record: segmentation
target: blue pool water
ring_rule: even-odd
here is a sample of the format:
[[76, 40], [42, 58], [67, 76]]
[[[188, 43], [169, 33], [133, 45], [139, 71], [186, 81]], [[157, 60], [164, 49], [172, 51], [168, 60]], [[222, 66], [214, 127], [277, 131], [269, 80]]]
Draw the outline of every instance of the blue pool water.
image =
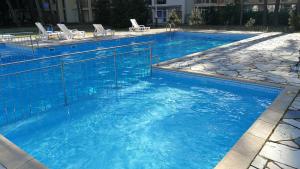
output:
[[50, 110], [46, 113], [2, 128], [2, 133], [8, 138], [49, 167], [54, 169], [83, 168], [96, 169], [101, 168], [105, 169], [124, 168], [137, 169], [141, 168], [192, 169], [212, 169], [238, 139], [275, 98], [279, 91], [275, 89], [207, 78], [161, 71], [154, 71], [152, 77], [145, 78], [131, 86], [122, 89], [115, 93], [101, 94], [101, 98], [80, 101], [65, 107]]
[[[81, 44], [64, 45], [53, 47], [47, 47], [36, 49], [35, 53], [35, 57], [40, 57], [44, 56], [64, 54], [74, 52], [90, 50], [115, 46], [131, 44], [131, 43], [148, 42], [153, 41], [153, 56], [157, 57], [152, 61], [155, 63], [175, 58], [182, 57], [189, 54], [202, 51], [222, 45], [248, 38], [252, 37], [255, 35], [245, 34], [228, 34], [216, 33], [212, 34], [208, 33], [177, 32], [176, 32], [171, 33], [164, 33], [152, 35], [134, 37], [126, 38], [122, 38], [111, 40], [105, 40], [88, 42], [80, 43]], [[20, 54], [19, 50], [13, 49], [13, 46], [8, 46], [6, 50], [12, 51], [10, 56], [6, 54], [4, 57], [1, 57], [1, 61], [5, 63], [10, 62], [32, 58], [31, 53], [27, 51], [25, 54]], [[1, 45], [0, 47], [0, 53], [1, 51]], [[15, 57], [16, 54], [19, 57]]]
[[[100, 169], [138, 169], [142, 168], [187, 169], [212, 169], [239, 138], [271, 103], [279, 93], [279, 89], [272, 88], [192, 75], [165, 71], [155, 69], [151, 72], [149, 65], [149, 51], [140, 46], [118, 49], [116, 58], [109, 56], [113, 51], [105, 51], [89, 52], [82, 55], [76, 54], [68, 57], [1, 67], [0, 78], [0, 105], [1, 109], [0, 118], [0, 133], [47, 166], [52, 169], [75, 169], [79, 168]], [[200, 36], [215, 38], [219, 34], [194, 34], [198, 38], [187, 36], [191, 34], [179, 34], [175, 36], [186, 35], [186, 43], [193, 41], [194, 46], [188, 47], [183, 44], [176, 46], [178, 39], [166, 40], [155, 47], [156, 54], [166, 54], [164, 59], [181, 57], [170, 52], [180, 48], [184, 50], [180, 55], [201, 50], [197, 43], [204, 43]], [[58, 47], [53, 51], [39, 51], [42, 56], [52, 55], [51, 52], [58, 54], [74, 52], [79, 49], [94, 49], [93, 43], [83, 47], [79, 45], [69, 50], [68, 46]], [[100, 44], [114, 46], [116, 42], [108, 41]], [[22, 72], [29, 69], [39, 69], [31, 72]], [[136, 38], [145, 40], [150, 37], [147, 36]], [[165, 44], [175, 42], [173, 47]], [[229, 39], [231, 35], [221, 35]], [[8, 76], [3, 74], [16, 73]], [[129, 54], [123, 52], [134, 52]], [[164, 38], [173, 38], [168, 36]]]

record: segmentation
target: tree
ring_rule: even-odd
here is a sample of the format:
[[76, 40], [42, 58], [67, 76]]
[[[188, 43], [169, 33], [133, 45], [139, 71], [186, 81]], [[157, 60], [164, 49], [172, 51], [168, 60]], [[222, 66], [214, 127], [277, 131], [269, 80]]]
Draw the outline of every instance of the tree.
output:
[[291, 9], [289, 12], [289, 20], [288, 18], [289, 22], [288, 20], [289, 28], [293, 31], [298, 30], [300, 26], [300, 18], [297, 14], [295, 10]]
[[111, 16], [112, 23], [114, 27], [122, 28], [131, 26], [130, 21], [130, 19], [134, 18], [141, 24], [146, 24], [148, 20], [149, 13], [148, 9], [147, 4], [145, 1], [141, 0], [112, 0], [111, 3], [111, 8], [112, 18]]
[[80, 0], [76, 0], [77, 10], [79, 23], [82, 23], [83, 21], [82, 14], [81, 10], [82, 12], [81, 7]]
[[6, 0], [6, 3], [9, 9], [11, 15], [14, 23], [18, 26], [20, 25], [20, 21], [19, 21], [17, 16], [13, 7], [13, 5], [12, 5], [10, 0]]
[[168, 23], [171, 24], [177, 25], [181, 23], [181, 19], [179, 18], [175, 9], [172, 9], [168, 17]]
[[274, 17], [274, 25], [277, 26], [278, 26], [278, 25], [279, 20], [278, 22], [279, 18], [278, 14], [279, 16], [278, 11], [279, 13], [280, 0], [276, 0], [275, 2]]
[[242, 0], [240, 0], [240, 22], [239, 20], [240, 27], [243, 23], [243, 16], [244, 10], [243, 12], [244, 8], [243, 10], [244, 6], [244, 1]]
[[44, 23], [42, 11], [39, 0], [35, 0], [35, 3], [38, 15], [38, 18], [40, 22]]
[[297, 0], [296, 8], [297, 12], [297, 15], [300, 16], [300, 0]]
[[267, 26], [267, 22], [268, 8], [268, 0], [264, 0], [264, 2], [263, 9], [264, 7], [263, 12], [263, 25], [266, 26]]
[[129, 5], [129, 0], [112, 0], [112, 21], [113, 27], [121, 28], [124, 27], [129, 27], [129, 19], [130, 19], [128, 15], [129, 11], [128, 10], [130, 3]]
[[149, 12], [148, 6], [145, 0], [130, 0], [129, 12], [128, 13], [129, 19], [135, 18], [141, 24], [146, 25], [148, 20]]
[[112, 16], [111, 9], [111, 5], [110, 0], [99, 0], [96, 5], [97, 11], [96, 16], [96, 20], [97, 22], [102, 24], [107, 25], [111, 24], [111, 14]]
[[0, 21], [0, 25], [8, 25], [10, 20], [9, 19], [9, 9], [7, 3], [0, 3], [0, 18], [2, 18]]
[[191, 13], [189, 20], [189, 24], [192, 25], [200, 25], [204, 23], [204, 20], [203, 20], [201, 11], [197, 8], [194, 8]]

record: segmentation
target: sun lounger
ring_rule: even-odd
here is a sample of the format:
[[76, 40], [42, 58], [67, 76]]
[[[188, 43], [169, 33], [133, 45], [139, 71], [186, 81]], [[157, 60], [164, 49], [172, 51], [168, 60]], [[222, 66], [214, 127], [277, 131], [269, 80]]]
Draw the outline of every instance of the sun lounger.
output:
[[102, 36], [106, 36], [110, 34], [112, 36], [114, 35], [114, 31], [110, 29], [104, 29], [104, 27], [100, 24], [93, 24], [93, 25], [95, 29], [94, 33], [94, 37]]
[[139, 25], [136, 20], [137, 19], [130, 19], [131, 23], [132, 23], [132, 27], [129, 28], [129, 31], [146, 31], [150, 30], [150, 27], [146, 27], [143, 25]]
[[57, 36], [58, 37], [61, 32], [57, 32], [57, 31], [55, 32], [51, 31], [47, 31], [41, 23], [37, 22], [34, 24], [38, 27], [39, 31], [39, 34], [40, 38], [44, 40], [48, 40], [49, 38], [49, 37], [53, 36]]
[[78, 37], [84, 38], [85, 36], [85, 31], [79, 31], [75, 29], [71, 30], [67, 28], [64, 24], [57, 24], [57, 25], [62, 32], [60, 35], [61, 39], [62, 38], [70, 40], [68, 39], [74, 39], [75, 37], [76, 36], [80, 36]]

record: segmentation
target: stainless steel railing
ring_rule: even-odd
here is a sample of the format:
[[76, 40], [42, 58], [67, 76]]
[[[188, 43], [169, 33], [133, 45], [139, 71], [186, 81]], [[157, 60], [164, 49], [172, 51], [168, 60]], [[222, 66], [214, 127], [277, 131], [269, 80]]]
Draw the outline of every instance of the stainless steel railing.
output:
[[9, 33], [0, 35], [0, 40], [8, 46], [13, 49], [15, 49], [19, 51], [20, 53], [31, 54], [33, 57], [35, 54], [35, 48], [38, 48], [39, 46], [39, 42], [35, 35], [31, 32], [24, 32], [20, 33]]
[[[0, 110], [0, 126], [7, 123], [29, 117], [36, 114], [38, 112], [43, 112], [47, 110], [48, 105], [54, 106], [60, 103], [59, 98], [65, 106], [70, 104], [75, 98], [79, 98], [83, 94], [77, 91], [87, 86], [80, 86], [86, 77], [88, 82], [91, 81], [91, 88], [98, 88], [102, 85], [92, 83], [96, 80], [101, 83], [101, 74], [97, 73], [97, 72], [90, 76], [88, 72], [85, 75], [85, 71], [95, 71], [94, 69], [84, 68], [89, 61], [88, 67], [95, 64], [101, 67], [108, 67], [104, 69], [110, 71], [107, 75], [109, 85], [113, 88], [110, 90], [118, 90], [122, 88], [126, 78], [134, 78], [123, 74], [126, 71], [134, 74], [138, 78], [140, 77], [151, 76], [152, 70], [152, 46], [153, 42], [144, 42], [92, 50], [52, 56], [38, 58], [4, 64], [0, 64], [0, 79], [1, 83], [0, 94], [1, 99], [0, 103], [3, 114]], [[38, 91], [38, 99], [30, 101], [26, 104], [20, 103], [32, 99], [30, 97], [31, 93], [29, 89]], [[48, 90], [46, 86], [56, 85], [60, 83], [60, 89], [54, 90], [54, 88], [51, 96], [47, 95]], [[122, 50], [122, 49], [137, 46], [132, 50]], [[99, 53], [99, 51], [111, 51], [107, 53]], [[7, 72], [11, 68], [18, 71]], [[35, 63], [33, 67], [27, 68], [30, 64]], [[36, 80], [35, 76], [40, 78], [46, 80]], [[54, 61], [55, 62], [50, 62], [45, 65], [46, 61]], [[50, 98], [52, 98], [59, 101], [51, 101]], [[79, 57], [83, 55], [87, 55], [88, 57]], [[28, 84], [28, 81], [36, 84]], [[128, 68], [126, 64], [131, 64]], [[130, 58], [130, 62], [126, 61]], [[103, 84], [103, 88], [107, 85]], [[29, 97], [29, 99], [24, 99]]]

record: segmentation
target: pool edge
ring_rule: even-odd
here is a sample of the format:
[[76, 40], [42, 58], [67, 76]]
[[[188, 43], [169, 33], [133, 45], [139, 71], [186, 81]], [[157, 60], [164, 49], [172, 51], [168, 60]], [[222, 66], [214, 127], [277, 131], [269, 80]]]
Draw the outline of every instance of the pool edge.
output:
[[33, 157], [28, 154], [20, 148], [10, 141], [7, 138], [0, 134], [0, 168], [9, 169], [46, 169], [46, 168], [43, 164], [38, 161]]
[[180, 70], [169, 68], [164, 68], [157, 66], [153, 66], [154, 69], [162, 70], [180, 73], [185, 73], [194, 75], [198, 76], [202, 76], [235, 81], [245, 83], [250, 83], [257, 85], [268, 86], [282, 89], [279, 94], [272, 103], [252, 124], [249, 128], [239, 139], [234, 145], [226, 154], [217, 164], [214, 169], [248, 169], [254, 159], [273, 132], [293, 101], [296, 97], [299, 92], [300, 88], [299, 86], [285, 85], [253, 80], [238, 78], [234, 78], [226, 76], [221, 75], [209, 74], [205, 74], [187, 71]]

